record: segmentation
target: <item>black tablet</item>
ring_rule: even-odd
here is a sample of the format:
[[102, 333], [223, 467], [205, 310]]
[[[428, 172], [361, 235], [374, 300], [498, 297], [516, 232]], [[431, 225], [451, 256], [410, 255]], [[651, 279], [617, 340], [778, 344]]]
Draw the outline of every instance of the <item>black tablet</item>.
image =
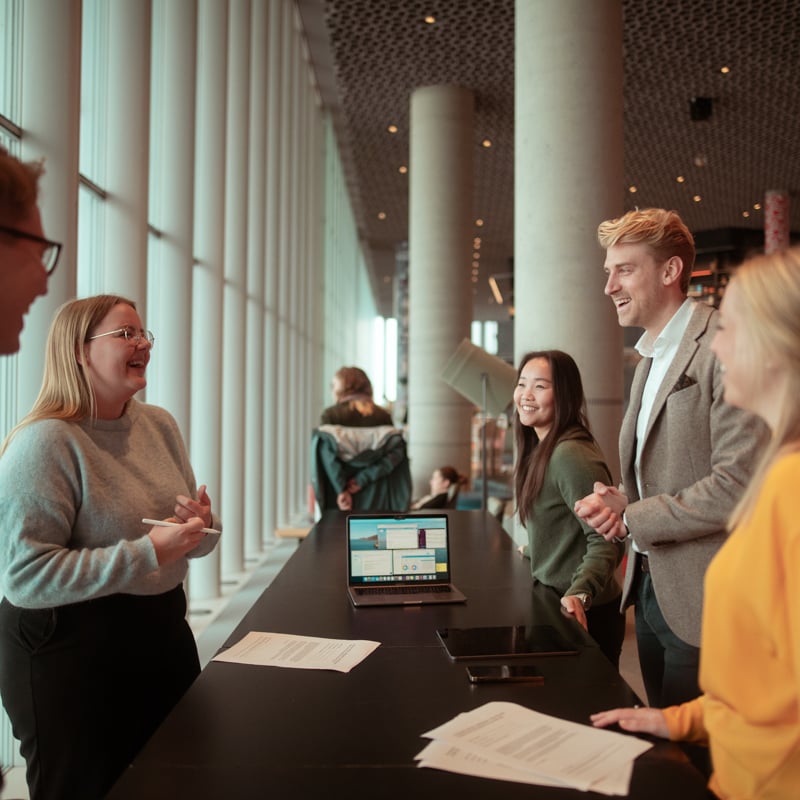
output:
[[579, 647], [568, 640], [554, 628], [548, 625], [510, 626], [438, 629], [436, 633], [446, 650], [451, 660], [479, 659], [563, 655], [576, 655]]

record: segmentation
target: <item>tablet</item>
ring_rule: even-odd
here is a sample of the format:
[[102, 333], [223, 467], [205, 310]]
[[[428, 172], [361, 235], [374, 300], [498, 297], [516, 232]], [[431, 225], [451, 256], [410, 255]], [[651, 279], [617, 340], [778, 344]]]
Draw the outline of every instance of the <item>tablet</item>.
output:
[[577, 655], [578, 646], [568, 640], [554, 628], [548, 625], [534, 625], [532, 626], [510, 626], [438, 629], [436, 633], [451, 660], [480, 659], [562, 655]]

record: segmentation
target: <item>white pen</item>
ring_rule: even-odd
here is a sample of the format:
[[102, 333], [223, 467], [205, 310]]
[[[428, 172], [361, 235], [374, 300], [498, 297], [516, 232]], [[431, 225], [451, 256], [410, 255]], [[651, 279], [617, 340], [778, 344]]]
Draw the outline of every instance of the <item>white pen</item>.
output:
[[[168, 527], [176, 527], [186, 523], [179, 523], [155, 519], [143, 518], [142, 523], [155, 526]], [[211, 528], [202, 528], [201, 531], [208, 534], [221, 534], [221, 531]]]

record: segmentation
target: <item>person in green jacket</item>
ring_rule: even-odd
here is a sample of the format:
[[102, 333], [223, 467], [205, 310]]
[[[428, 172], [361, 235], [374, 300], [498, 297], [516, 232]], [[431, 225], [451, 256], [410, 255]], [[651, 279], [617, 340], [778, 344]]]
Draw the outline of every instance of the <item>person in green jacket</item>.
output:
[[607, 541], [573, 513], [574, 504], [598, 481], [610, 484], [611, 476], [601, 451], [590, 431], [586, 415], [584, 394], [579, 369], [570, 355], [558, 350], [528, 352], [521, 360], [514, 396], [514, 427], [517, 452], [514, 479], [518, 515], [528, 534], [528, 544], [521, 550], [530, 560], [533, 579], [557, 591], [563, 611], [573, 616], [589, 633], [612, 663], [618, 666], [625, 629], [625, 619], [619, 612], [621, 588], [614, 574], [623, 554], [622, 545]]

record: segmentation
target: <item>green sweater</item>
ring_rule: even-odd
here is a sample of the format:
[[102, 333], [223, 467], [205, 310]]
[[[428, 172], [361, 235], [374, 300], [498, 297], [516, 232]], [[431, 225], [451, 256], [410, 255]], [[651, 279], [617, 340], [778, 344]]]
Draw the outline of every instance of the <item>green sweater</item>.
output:
[[591, 493], [596, 480], [609, 485], [611, 477], [600, 450], [596, 444], [587, 440], [571, 439], [557, 444], [548, 465], [541, 490], [528, 515], [526, 526], [529, 544], [523, 551], [531, 560], [531, 569], [534, 579], [557, 590], [562, 596], [585, 592], [591, 596], [594, 604], [608, 603], [620, 596], [621, 589], [613, 574], [623, 554], [622, 545], [607, 542], [574, 515], [573, 510], [575, 502]]
[[[43, 608], [65, 605], [117, 593], [152, 595], [165, 592], [182, 583], [187, 571], [186, 557], [160, 568], [143, 518], [163, 519], [172, 516], [177, 494], [196, 497], [195, 480], [176, 421], [163, 409], [131, 400], [121, 419], [72, 422], [50, 419], [33, 423], [17, 432], [0, 461], [0, 589], [11, 603], [22, 608]], [[220, 536], [211, 534], [189, 556], [198, 557], [212, 551]]]

